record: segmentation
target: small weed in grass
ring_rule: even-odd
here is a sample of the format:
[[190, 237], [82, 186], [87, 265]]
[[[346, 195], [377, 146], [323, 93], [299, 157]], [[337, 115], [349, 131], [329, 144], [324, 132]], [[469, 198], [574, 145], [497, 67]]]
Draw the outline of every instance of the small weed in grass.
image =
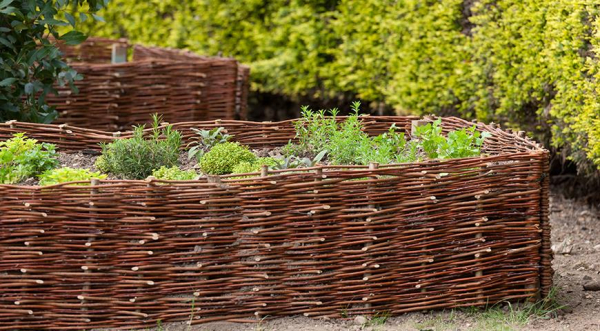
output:
[[386, 323], [390, 316], [390, 312], [378, 312], [373, 316], [369, 319], [366, 326], [376, 327], [378, 326], [382, 326]]
[[419, 330], [432, 330], [439, 331], [452, 330], [456, 330], [457, 328], [455, 320], [456, 320], [456, 313], [454, 310], [450, 310], [449, 315], [444, 312], [436, 313], [437, 314], [430, 313], [429, 317], [426, 321], [415, 324], [415, 328]]
[[547, 297], [534, 303], [524, 303], [516, 305], [509, 303], [503, 303], [494, 305], [486, 308], [481, 311], [471, 310], [465, 312], [475, 318], [476, 324], [474, 330], [479, 331], [511, 331], [523, 326], [533, 319], [538, 318], [545, 319], [555, 317], [557, 312], [566, 306], [560, 304], [557, 298], [557, 292], [556, 288], [552, 288]]

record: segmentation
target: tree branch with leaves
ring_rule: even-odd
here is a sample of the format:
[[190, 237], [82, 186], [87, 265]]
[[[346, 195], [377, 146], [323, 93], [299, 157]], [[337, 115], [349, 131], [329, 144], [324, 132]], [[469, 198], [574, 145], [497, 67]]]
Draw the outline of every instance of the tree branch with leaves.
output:
[[[56, 93], [55, 84], [68, 85], [77, 93], [74, 81], [83, 78], [64, 61], [56, 43], [61, 41], [68, 45], [77, 45], [87, 38], [84, 34], [76, 30], [76, 19], [66, 11], [71, 7], [81, 7], [79, 21], [86, 21], [90, 14], [94, 20], [102, 20], [94, 13], [107, 6], [108, 0], [0, 0], [0, 121], [14, 120], [48, 123], [57, 117], [57, 111], [46, 103], [47, 93]], [[70, 27], [70, 31], [62, 32], [62, 27]]]

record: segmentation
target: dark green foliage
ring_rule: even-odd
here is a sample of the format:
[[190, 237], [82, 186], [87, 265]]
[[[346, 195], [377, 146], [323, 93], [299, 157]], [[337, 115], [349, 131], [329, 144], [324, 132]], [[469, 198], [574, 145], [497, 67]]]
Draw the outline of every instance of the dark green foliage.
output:
[[50, 169], [57, 167], [59, 163], [54, 145], [45, 143], [38, 144], [36, 139], [29, 139], [22, 133], [18, 133], [12, 138], [6, 141], [0, 143], [0, 183], [5, 184], [10, 184], [17, 183], [33, 176], [38, 175]]
[[429, 1], [421, 0], [385, 1], [381, 0], [239, 1], [210, 0], [192, 1], [161, 1], [159, 6], [152, 2], [133, 0], [114, 0], [104, 14], [112, 23], [87, 28], [106, 36], [126, 36], [135, 41], [165, 46], [184, 47], [205, 54], [225, 53], [251, 65], [254, 89], [296, 96], [309, 95], [323, 98], [350, 94], [369, 102], [386, 103], [402, 113], [425, 114], [454, 114], [532, 131], [546, 142], [562, 148], [584, 169], [591, 171], [600, 167], [600, 94], [596, 90], [600, 75], [600, 37], [597, 32], [600, 21], [600, 3], [592, 1], [448, 0]]
[[205, 174], [216, 175], [228, 174], [232, 172], [234, 167], [240, 163], [245, 162], [252, 164], [256, 161], [256, 156], [249, 150], [247, 146], [243, 146], [236, 142], [224, 142], [226, 143], [219, 144], [215, 146], [208, 152], [201, 157], [199, 164], [201, 169]]
[[99, 170], [110, 173], [123, 178], [132, 179], [144, 179], [152, 174], [153, 170], [158, 169], [163, 166], [170, 167], [177, 165], [179, 156], [179, 150], [181, 143], [181, 134], [169, 125], [162, 129], [159, 128], [160, 118], [155, 115], [152, 129], [148, 137], [144, 137], [144, 126], [137, 126], [134, 130], [133, 137], [126, 139], [118, 139], [108, 144], [102, 144], [102, 155], [96, 160], [96, 166]]
[[[0, 4], [0, 121], [14, 119], [18, 120], [48, 123], [56, 117], [56, 111], [45, 103], [45, 95], [54, 91], [53, 84], [57, 82], [61, 85], [68, 84], [76, 91], [72, 81], [82, 78], [62, 60], [58, 48], [48, 39], [48, 35], [64, 41], [69, 45], [75, 45], [85, 40], [86, 36], [75, 30], [66, 29], [67, 33], [59, 33], [58, 28], [69, 26], [74, 29], [76, 22], [72, 15], [64, 12], [67, 7], [86, 6], [88, 12], [95, 12], [106, 5], [107, 0], [2, 0]], [[82, 11], [79, 18], [87, 18], [86, 14]]]

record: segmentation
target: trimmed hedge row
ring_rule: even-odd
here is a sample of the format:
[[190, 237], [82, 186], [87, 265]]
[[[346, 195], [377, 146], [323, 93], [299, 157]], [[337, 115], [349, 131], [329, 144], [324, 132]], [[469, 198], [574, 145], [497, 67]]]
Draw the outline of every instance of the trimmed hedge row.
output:
[[350, 93], [359, 98], [392, 106], [401, 113], [418, 113], [456, 114], [485, 121], [498, 121], [510, 127], [532, 130], [556, 147], [560, 147], [589, 174], [600, 169], [600, 98], [596, 82], [600, 74], [600, 64], [595, 50], [600, 44], [599, 4], [569, 1], [499, 0], [408, 0], [273, 1], [171, 0], [158, 1], [114, 0], [102, 14], [110, 24], [88, 23], [89, 32], [106, 36], [126, 36], [135, 42], [186, 48], [206, 54], [231, 55], [252, 66], [254, 90], [281, 93], [293, 96], [309, 95], [324, 98]]

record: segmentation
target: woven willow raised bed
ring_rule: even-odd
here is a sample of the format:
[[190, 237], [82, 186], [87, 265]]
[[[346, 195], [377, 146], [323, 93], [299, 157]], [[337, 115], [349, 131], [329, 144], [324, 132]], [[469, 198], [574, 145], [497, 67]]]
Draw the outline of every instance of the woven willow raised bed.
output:
[[247, 115], [247, 98], [249, 86], [249, 68], [238, 63], [235, 59], [216, 57], [202, 57], [190, 52], [137, 45], [133, 45], [133, 62], [111, 64], [111, 54], [113, 46], [124, 49], [131, 48], [126, 39], [113, 40], [100, 38], [91, 38], [77, 47], [68, 47], [58, 44], [71, 66], [84, 76], [83, 80], [75, 82], [80, 93], [73, 93], [69, 87], [57, 87], [59, 95], [49, 94], [47, 100], [49, 104], [55, 106], [59, 113], [59, 117], [56, 122], [93, 129], [113, 131], [131, 129], [132, 125], [148, 122], [151, 114], [156, 113], [163, 115], [164, 120], [173, 122], [224, 119], [245, 119]]
[[[255, 321], [260, 318], [293, 315], [341, 317], [359, 314], [389, 313], [394, 314], [427, 309], [441, 309], [491, 304], [505, 300], [533, 300], [548, 293], [552, 283], [550, 232], [548, 221], [548, 152], [523, 135], [506, 132], [495, 126], [476, 125], [494, 135], [486, 140], [483, 157], [382, 166], [374, 170], [363, 166], [326, 166], [299, 170], [291, 174], [276, 171], [241, 180], [227, 176], [191, 181], [172, 182], [131, 180], [98, 182], [91, 186], [58, 185], [49, 187], [0, 186], [0, 330], [25, 329], [142, 328], [156, 326], [157, 321], [189, 320], [193, 309], [192, 324], [213, 321]], [[98, 149], [98, 142], [119, 139], [110, 133], [70, 127], [13, 122], [0, 125], [0, 139], [8, 139], [14, 132], [26, 132], [28, 136], [56, 144], [64, 151]], [[280, 146], [294, 137], [292, 122], [266, 123], [234, 121], [175, 123], [188, 141], [192, 135], [190, 128], [225, 127], [237, 140], [254, 148]], [[363, 120], [369, 135], [384, 132], [393, 123], [408, 132], [413, 117], [368, 117]], [[470, 122], [446, 117], [442, 124], [445, 130], [468, 126]]]

